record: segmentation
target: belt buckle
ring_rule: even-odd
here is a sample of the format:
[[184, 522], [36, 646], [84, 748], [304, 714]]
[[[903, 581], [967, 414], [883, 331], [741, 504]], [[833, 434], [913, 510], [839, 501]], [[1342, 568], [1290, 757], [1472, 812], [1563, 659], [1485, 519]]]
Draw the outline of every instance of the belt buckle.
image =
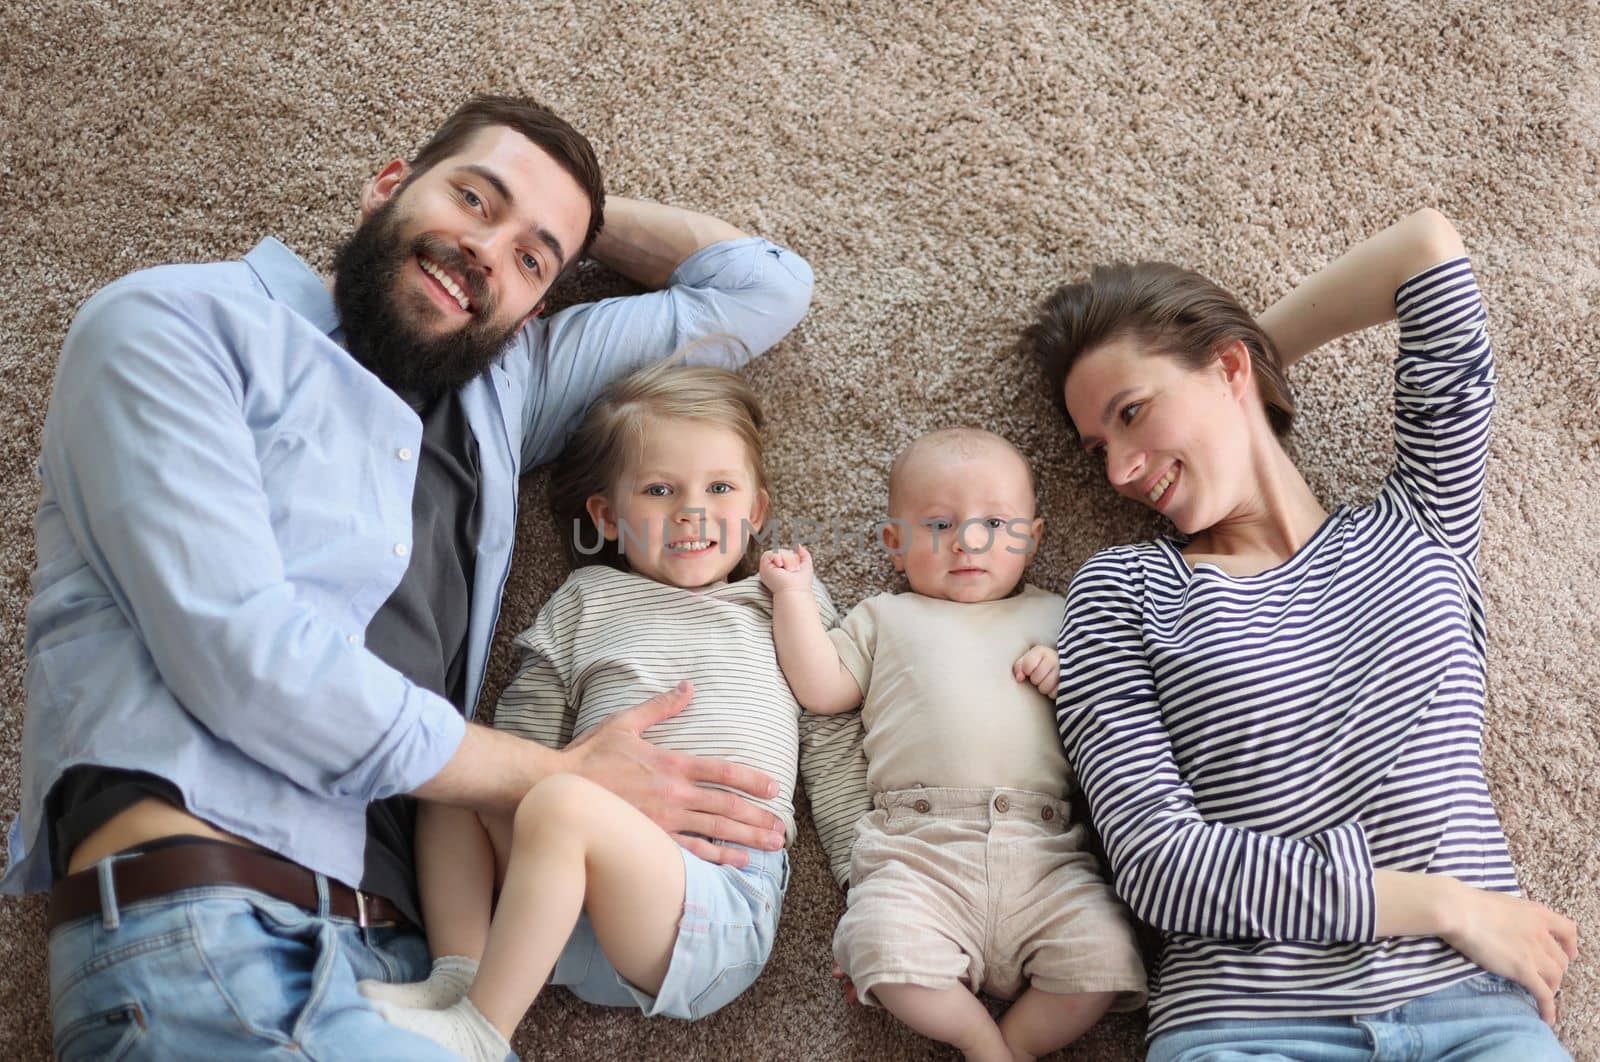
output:
[[366, 930], [369, 926], [364, 895], [360, 889], [355, 889], [354, 892], [357, 910], [357, 924], [362, 930]]

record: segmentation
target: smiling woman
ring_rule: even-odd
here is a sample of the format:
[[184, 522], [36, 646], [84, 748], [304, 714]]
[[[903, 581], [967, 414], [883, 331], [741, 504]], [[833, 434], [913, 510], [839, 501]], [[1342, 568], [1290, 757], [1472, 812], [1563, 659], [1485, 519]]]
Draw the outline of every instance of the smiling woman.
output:
[[[1101, 551], [1072, 580], [1061, 635], [1057, 725], [1100, 828], [1122, 898], [1167, 937], [1151, 1006], [1151, 1059], [1271, 1042], [1293, 1058], [1370, 1042], [1372, 1023], [1388, 1023], [1429, 1044], [1429, 1057], [1493, 1042], [1526, 1058], [1566, 1058], [1546, 1025], [1577, 938], [1572, 922], [1521, 896], [1481, 765], [1486, 631], [1476, 558], [1495, 375], [1483, 304], [1459, 238], [1441, 214], [1423, 210], [1357, 246], [1261, 316], [1259, 325], [1204, 277], [1166, 265], [1111, 266], [1051, 294], [1026, 335], [1085, 445], [1103, 455], [1113, 489], [1168, 516], [1183, 537]], [[1325, 510], [1281, 447], [1295, 410], [1280, 367], [1337, 335], [1399, 316], [1395, 398], [1396, 466], [1371, 504]]]

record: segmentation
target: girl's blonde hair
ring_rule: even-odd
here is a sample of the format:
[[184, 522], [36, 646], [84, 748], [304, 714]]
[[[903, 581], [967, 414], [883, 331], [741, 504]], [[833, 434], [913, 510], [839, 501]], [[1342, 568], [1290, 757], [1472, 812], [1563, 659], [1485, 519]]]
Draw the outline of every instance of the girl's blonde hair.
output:
[[[587, 512], [586, 501], [594, 494], [608, 494], [642, 454], [648, 420], [688, 420], [728, 429], [743, 440], [758, 490], [765, 488], [761, 432], [765, 419], [755, 392], [736, 374], [723, 368], [682, 364], [683, 351], [675, 356], [612, 382], [591, 405], [553, 468], [548, 500], [573, 566], [602, 563], [624, 570], [629, 568], [616, 542], [608, 541]], [[729, 578], [744, 578], [755, 571], [753, 539]]]

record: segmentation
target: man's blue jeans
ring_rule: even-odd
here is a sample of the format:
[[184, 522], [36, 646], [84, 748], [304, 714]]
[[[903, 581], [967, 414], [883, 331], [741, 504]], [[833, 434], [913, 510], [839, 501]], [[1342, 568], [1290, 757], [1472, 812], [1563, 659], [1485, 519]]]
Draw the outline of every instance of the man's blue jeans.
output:
[[1275, 1062], [1428, 1062], [1441, 1059], [1462, 1062], [1565, 1062], [1571, 1058], [1540, 1018], [1533, 997], [1517, 984], [1486, 972], [1383, 1013], [1349, 1017], [1203, 1021], [1185, 1025], [1153, 1038], [1149, 1047], [1148, 1062]]
[[[454, 1057], [441, 1046], [386, 1023], [355, 989], [359, 978], [406, 981], [424, 979], [430, 968], [426, 940], [418, 930], [386, 927], [361, 928], [347, 919], [319, 916], [248, 888], [210, 885], [119, 908], [102, 897], [102, 911], [55, 927], [48, 942], [54, 1047], [61, 1062], [83, 1060], [276, 1058], [306, 1060], [382, 1059], [397, 1062], [444, 1062]], [[318, 888], [326, 912], [325, 882], [319, 875]]]

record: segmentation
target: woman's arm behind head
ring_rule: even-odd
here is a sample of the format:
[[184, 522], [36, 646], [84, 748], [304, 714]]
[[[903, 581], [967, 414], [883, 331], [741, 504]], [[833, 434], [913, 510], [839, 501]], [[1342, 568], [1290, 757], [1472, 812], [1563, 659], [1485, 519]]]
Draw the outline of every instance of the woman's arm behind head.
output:
[[1465, 255], [1464, 245], [1451, 222], [1438, 211], [1427, 207], [1399, 221], [1350, 249], [1259, 315], [1258, 322], [1275, 343], [1285, 368], [1306, 354], [1333, 339], [1395, 318], [1394, 294], [1404, 281], [1435, 264]]

